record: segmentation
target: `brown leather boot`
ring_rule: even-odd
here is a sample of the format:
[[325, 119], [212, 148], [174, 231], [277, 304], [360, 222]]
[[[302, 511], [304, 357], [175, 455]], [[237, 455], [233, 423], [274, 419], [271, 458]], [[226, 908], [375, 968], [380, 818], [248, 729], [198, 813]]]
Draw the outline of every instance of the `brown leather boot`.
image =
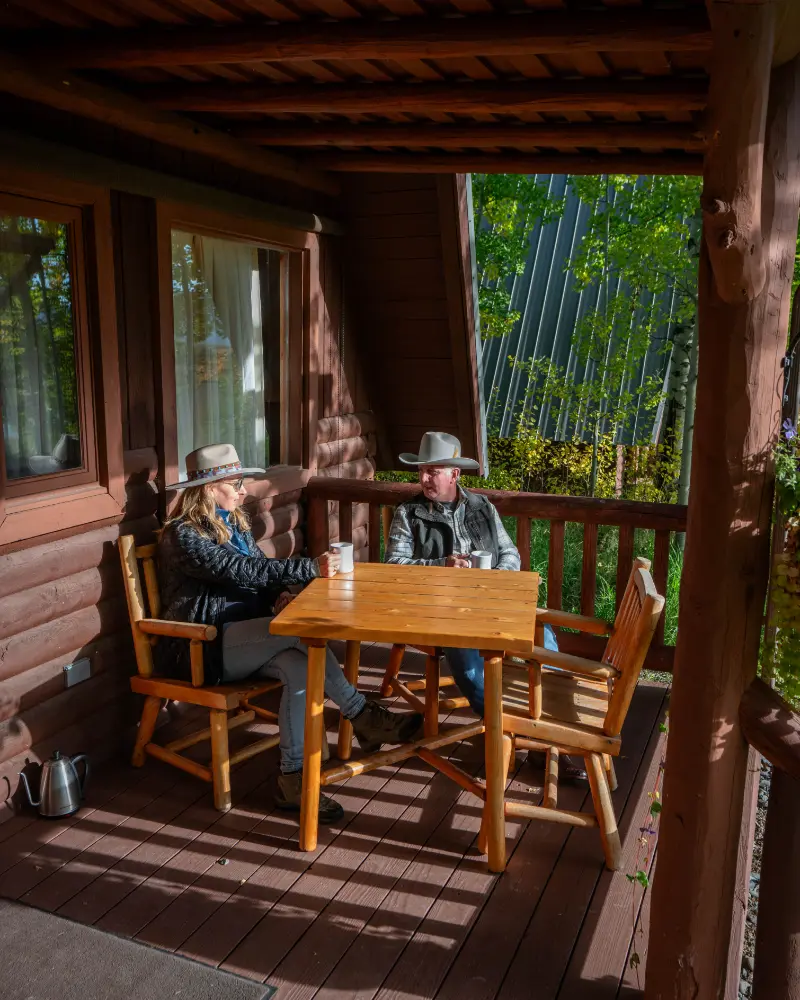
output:
[[399, 744], [409, 742], [415, 737], [422, 727], [424, 720], [420, 713], [396, 713], [373, 701], [368, 701], [360, 713], [350, 721], [361, 748], [365, 753], [371, 753], [380, 749], [383, 744]]
[[[278, 792], [275, 798], [275, 804], [278, 809], [295, 812], [299, 812], [301, 807], [302, 771], [278, 775]], [[344, 815], [344, 811], [341, 805], [330, 797], [324, 794], [320, 794], [318, 821], [322, 826], [334, 823], [342, 819]]]

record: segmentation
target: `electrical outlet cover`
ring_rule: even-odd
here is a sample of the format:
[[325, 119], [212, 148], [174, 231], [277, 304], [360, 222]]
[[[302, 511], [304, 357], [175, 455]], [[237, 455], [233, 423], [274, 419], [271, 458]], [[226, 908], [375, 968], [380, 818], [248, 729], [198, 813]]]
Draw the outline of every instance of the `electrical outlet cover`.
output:
[[64, 669], [65, 687], [69, 688], [90, 678], [91, 674], [91, 660], [87, 657], [78, 660], [66, 665]]

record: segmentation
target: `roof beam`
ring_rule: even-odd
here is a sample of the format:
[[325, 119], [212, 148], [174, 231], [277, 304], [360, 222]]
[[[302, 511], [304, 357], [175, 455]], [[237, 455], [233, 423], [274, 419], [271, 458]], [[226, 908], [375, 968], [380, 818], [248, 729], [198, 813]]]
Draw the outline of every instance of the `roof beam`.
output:
[[500, 147], [523, 148], [550, 147], [587, 148], [606, 147], [644, 149], [675, 149], [702, 151], [706, 144], [702, 131], [696, 126], [677, 123], [649, 123], [633, 124], [613, 122], [593, 123], [499, 124], [439, 124], [413, 123], [383, 124], [338, 122], [292, 123], [272, 121], [249, 124], [233, 130], [238, 137], [264, 146], [325, 147], [398, 147], [471, 148]]
[[63, 73], [54, 74], [43, 68], [33, 67], [6, 53], [0, 53], [0, 90], [68, 113], [102, 122], [165, 144], [216, 160], [251, 173], [330, 194], [338, 194], [338, 186], [335, 180], [280, 154], [254, 149], [252, 145], [242, 142], [208, 127], [153, 108], [131, 97]]
[[681, 111], [699, 111], [706, 106], [707, 85], [704, 80], [666, 78], [610, 81], [595, 79], [560, 81], [555, 80], [476, 82], [330, 84], [243, 85], [163, 83], [138, 87], [134, 92], [157, 107], [172, 110], [225, 113], [237, 112], [368, 113], [407, 112], [421, 114], [431, 111], [467, 114], [482, 113], [553, 112], [592, 111], [596, 112]]
[[479, 153], [471, 154], [381, 153], [326, 153], [317, 155], [309, 161], [319, 168], [339, 172], [400, 173], [499, 173], [530, 174], [539, 173], [591, 175], [610, 173], [656, 175], [700, 175], [703, 168], [703, 156], [687, 154], [598, 154], [594, 155], [574, 154]]
[[44, 65], [66, 68], [118, 69], [147, 66], [160, 67], [263, 61], [431, 58], [558, 53], [579, 50], [602, 51], [709, 51], [712, 37], [705, 10], [666, 11], [635, 10], [582, 13], [540, 12], [515, 15], [377, 20], [315, 21], [295, 23], [166, 28], [131, 31], [67, 32], [42, 36], [41, 32], [14, 41], [15, 50]]

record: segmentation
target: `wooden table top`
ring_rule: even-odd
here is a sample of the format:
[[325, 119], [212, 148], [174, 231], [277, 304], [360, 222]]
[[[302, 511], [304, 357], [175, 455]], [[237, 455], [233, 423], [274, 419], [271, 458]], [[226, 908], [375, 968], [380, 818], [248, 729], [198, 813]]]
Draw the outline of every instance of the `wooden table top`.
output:
[[359, 563], [352, 572], [329, 579], [317, 578], [273, 620], [270, 629], [273, 634], [313, 638], [371, 641], [530, 653], [533, 648], [539, 577], [537, 573]]

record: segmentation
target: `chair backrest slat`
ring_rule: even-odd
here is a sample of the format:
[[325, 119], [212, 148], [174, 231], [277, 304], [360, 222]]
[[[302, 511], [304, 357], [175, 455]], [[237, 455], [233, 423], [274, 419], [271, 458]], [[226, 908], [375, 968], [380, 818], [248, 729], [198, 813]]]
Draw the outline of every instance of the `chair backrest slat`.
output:
[[134, 535], [124, 535], [119, 537], [119, 548], [136, 658], [139, 675], [146, 678], [152, 677], [154, 668], [152, 650], [148, 637], [139, 629], [138, 624], [146, 615], [145, 599], [140, 576]]
[[646, 656], [664, 606], [664, 598], [657, 593], [650, 571], [650, 560], [639, 557], [635, 561], [602, 661], [611, 664], [620, 672], [620, 676], [614, 680], [604, 725], [604, 732], [610, 736], [619, 736]]

